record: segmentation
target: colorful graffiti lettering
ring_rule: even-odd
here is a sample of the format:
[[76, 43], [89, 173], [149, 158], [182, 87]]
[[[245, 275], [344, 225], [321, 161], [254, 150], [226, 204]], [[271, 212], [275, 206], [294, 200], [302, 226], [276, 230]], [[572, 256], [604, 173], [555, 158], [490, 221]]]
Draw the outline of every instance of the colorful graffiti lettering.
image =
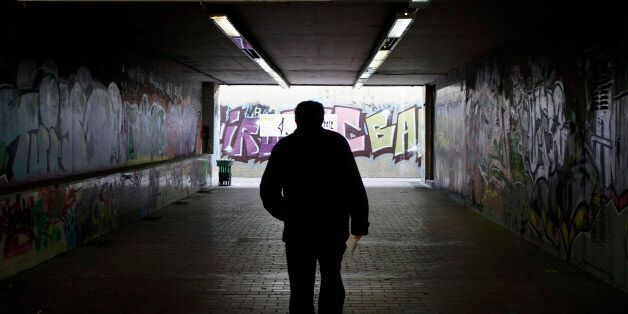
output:
[[[420, 164], [423, 150], [422, 127], [423, 108], [414, 106], [402, 110], [394, 108], [381, 110], [369, 115], [361, 109], [343, 106], [336, 106], [326, 109], [326, 113], [335, 115], [337, 119], [335, 129], [347, 139], [354, 156], [363, 156], [376, 158], [384, 154], [390, 154], [395, 162], [414, 159]], [[254, 105], [250, 106], [231, 108], [227, 106], [221, 106], [221, 144], [222, 156], [245, 162], [251, 161], [260, 162], [267, 160], [273, 147], [281, 137], [272, 137], [260, 136], [259, 115], [267, 113], [275, 113], [267, 106]], [[280, 113], [287, 113], [292, 111], [285, 110]]]
[[[542, 54], [536, 54], [496, 60], [486, 59], [473, 66], [466, 78], [466, 90], [455, 84], [440, 89], [436, 99], [435, 144], [437, 183], [440, 187], [461, 193], [474, 208], [528, 238], [542, 243], [567, 259], [578, 258], [609, 273], [613, 272], [612, 260], [614, 239], [625, 236], [612, 228], [618, 219], [625, 219], [625, 209], [628, 205], [628, 180], [625, 175], [628, 171], [628, 135], [628, 96], [625, 75], [628, 67], [616, 68], [611, 54], [595, 49], [585, 52], [585, 83], [586, 101], [580, 101], [573, 78], [559, 71], [575, 66], [576, 60], [557, 60]], [[580, 255], [573, 254], [577, 245], [581, 245]]]
[[[491, 64], [479, 68], [467, 91], [466, 125], [469, 133], [466, 147], [468, 168], [472, 174], [469, 178], [470, 201], [481, 210], [501, 218], [509, 226], [525, 232], [527, 221], [536, 234], [559, 250], [563, 249], [568, 259], [576, 236], [588, 228], [589, 214], [599, 203], [599, 195], [593, 193], [597, 174], [588, 158], [567, 158], [567, 152], [578, 152], [578, 141], [570, 134], [571, 123], [567, 118], [573, 115], [567, 111], [573, 108], [565, 94], [563, 82], [557, 78], [551, 67], [542, 61], [514, 65], [507, 75]], [[507, 79], [512, 83], [509, 97], [497, 92], [495, 86]], [[537, 73], [533, 79], [524, 78], [523, 73]], [[583, 180], [592, 183], [587, 187], [580, 184]], [[513, 206], [512, 199], [520, 200], [519, 204]]]
[[32, 261], [31, 266], [56, 254], [63, 252], [104, 234], [119, 226], [140, 218], [159, 208], [197, 191], [208, 184], [209, 163], [207, 159], [193, 158], [139, 170], [129, 174], [115, 174], [68, 185], [62, 185], [16, 194], [0, 196], [0, 270], [5, 274], [7, 269], [21, 270]]
[[334, 111], [337, 116], [338, 121], [337, 127], [337, 131], [346, 138], [352, 151], [355, 154], [359, 154], [366, 151], [367, 146], [366, 138], [366, 134], [363, 128], [365, 118], [361, 111], [353, 108], [339, 106], [334, 107]]
[[112, 168], [149, 161], [190, 155], [194, 153], [198, 136], [199, 103], [191, 92], [167, 82], [156, 73], [133, 69], [127, 70], [127, 76], [107, 85], [94, 78], [86, 67], [81, 67], [67, 78], [61, 77], [54, 61], [48, 58], [40, 67], [31, 61], [25, 61], [18, 65], [16, 85], [2, 84], [0, 91], [0, 185], [14, 185], [41, 179], [47, 179]]
[[55, 243], [61, 240], [65, 221], [76, 202], [77, 196], [77, 190], [71, 187], [61, 187], [57, 188], [46, 188], [34, 194], [23, 196], [19, 194], [12, 198], [7, 198], [0, 201], [0, 240], [4, 238], [3, 257], [7, 259], [30, 252], [34, 246], [37, 251], [48, 248], [51, 243]]

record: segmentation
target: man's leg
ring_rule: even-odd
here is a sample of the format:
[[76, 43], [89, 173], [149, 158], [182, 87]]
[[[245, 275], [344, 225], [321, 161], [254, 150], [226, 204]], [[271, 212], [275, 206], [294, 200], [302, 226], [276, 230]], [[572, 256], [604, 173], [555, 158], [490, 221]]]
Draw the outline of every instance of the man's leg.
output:
[[312, 247], [301, 243], [286, 243], [286, 253], [290, 286], [290, 303], [289, 307], [290, 313], [314, 313], [314, 308], [313, 301], [316, 267], [316, 256]]
[[343, 305], [345, 296], [345, 292], [341, 276], [341, 264], [343, 255], [346, 249], [346, 245], [343, 242], [333, 247], [326, 247], [320, 248], [318, 259], [320, 265], [321, 279], [321, 285], [318, 304], [319, 308], [319, 313], [342, 313]]

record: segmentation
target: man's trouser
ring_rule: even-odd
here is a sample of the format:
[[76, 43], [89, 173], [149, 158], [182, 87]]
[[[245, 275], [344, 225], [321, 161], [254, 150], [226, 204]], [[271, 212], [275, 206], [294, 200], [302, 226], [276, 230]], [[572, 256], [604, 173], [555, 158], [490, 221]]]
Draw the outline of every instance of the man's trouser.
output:
[[345, 294], [340, 271], [342, 258], [347, 246], [343, 242], [332, 244], [311, 244], [300, 242], [294, 242], [286, 241], [286, 252], [290, 285], [290, 313], [314, 313], [313, 301], [316, 269], [316, 265], [317, 259], [320, 266], [321, 282], [318, 305], [319, 313], [342, 313]]

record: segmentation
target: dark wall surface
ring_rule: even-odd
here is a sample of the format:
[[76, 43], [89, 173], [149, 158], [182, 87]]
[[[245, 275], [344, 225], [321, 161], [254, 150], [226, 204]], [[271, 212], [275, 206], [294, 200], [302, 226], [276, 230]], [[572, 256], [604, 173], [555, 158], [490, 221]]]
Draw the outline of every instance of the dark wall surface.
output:
[[[0, 157], [0, 280], [69, 250], [193, 193], [209, 184], [209, 158], [196, 156], [200, 151], [201, 82], [187, 79], [166, 59], [132, 42], [133, 32], [124, 33], [113, 20], [106, 23], [91, 20], [98, 12], [65, 10], [52, 7], [19, 7], [2, 3], [0, 7]], [[168, 161], [156, 165], [151, 162]]]
[[200, 132], [199, 128], [201, 84], [187, 79], [171, 70], [169, 63], [136, 45], [115, 28], [115, 20], [108, 24], [89, 23], [89, 11], [83, 15], [46, 8], [24, 8], [8, 6], [3, 12], [2, 47], [0, 51], [0, 186], [13, 186], [25, 183], [192, 155], [200, 151]]
[[117, 228], [146, 216], [180, 199], [195, 193], [210, 184], [209, 170], [210, 166], [207, 158], [198, 157], [175, 161], [122, 173], [117, 173], [81, 180], [46, 186], [18, 193], [0, 194], [0, 279], [8, 277], [85, 243]]
[[628, 287], [628, 217], [625, 209], [628, 205], [628, 54], [626, 42], [616, 38], [627, 38], [625, 28], [615, 24], [614, 14], [610, 8], [597, 13], [609, 19], [591, 19], [595, 12], [577, 12], [569, 18], [560, 19], [481, 58], [449, 73], [448, 78], [437, 85], [435, 132], [435, 159], [436, 185], [440, 188], [462, 195], [468, 204], [482, 214], [559, 256], [572, 261], [599, 276], [624, 288]]

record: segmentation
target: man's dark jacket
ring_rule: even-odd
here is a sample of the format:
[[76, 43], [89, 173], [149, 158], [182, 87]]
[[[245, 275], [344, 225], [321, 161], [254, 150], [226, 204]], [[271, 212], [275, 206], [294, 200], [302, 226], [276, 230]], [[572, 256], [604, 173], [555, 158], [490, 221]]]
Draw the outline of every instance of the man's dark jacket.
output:
[[368, 231], [368, 199], [355, 160], [346, 139], [338, 133], [321, 128], [309, 129], [299, 128], [292, 134], [282, 139], [274, 146], [260, 185], [260, 192], [264, 207], [276, 218], [284, 221], [283, 241], [345, 242], [349, 235], [349, 220], [351, 217], [351, 233], [355, 235], [366, 235]]

